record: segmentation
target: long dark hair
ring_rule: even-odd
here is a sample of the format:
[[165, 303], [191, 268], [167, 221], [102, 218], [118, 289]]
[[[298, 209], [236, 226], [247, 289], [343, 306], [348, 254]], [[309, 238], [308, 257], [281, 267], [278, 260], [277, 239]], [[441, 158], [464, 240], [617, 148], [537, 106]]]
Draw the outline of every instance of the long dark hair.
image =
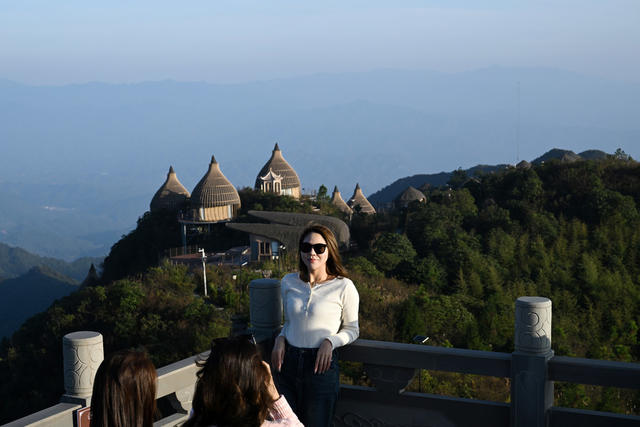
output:
[[157, 374], [154, 365], [145, 353], [134, 351], [121, 351], [110, 355], [101, 363], [95, 377], [91, 402], [91, 427], [125, 427], [129, 426], [142, 427], [152, 427], [155, 408]]
[[[301, 254], [300, 247], [307, 236], [312, 233], [316, 233], [322, 236], [327, 243], [328, 257], [326, 267], [328, 275], [346, 277], [347, 273], [346, 269], [342, 264], [337, 241], [332, 231], [326, 226], [318, 224], [310, 224], [301, 234], [299, 241], [299, 255]], [[309, 281], [309, 272], [307, 266], [298, 255], [299, 261], [300, 278], [305, 281]]]
[[192, 404], [193, 416], [185, 423], [183, 427], [195, 427], [215, 425], [221, 427], [259, 426], [265, 421], [274, 402], [268, 388], [269, 374], [255, 345], [246, 336], [228, 338], [219, 338], [213, 341], [210, 355], [204, 363], [200, 363], [201, 369], [197, 374], [198, 379]]

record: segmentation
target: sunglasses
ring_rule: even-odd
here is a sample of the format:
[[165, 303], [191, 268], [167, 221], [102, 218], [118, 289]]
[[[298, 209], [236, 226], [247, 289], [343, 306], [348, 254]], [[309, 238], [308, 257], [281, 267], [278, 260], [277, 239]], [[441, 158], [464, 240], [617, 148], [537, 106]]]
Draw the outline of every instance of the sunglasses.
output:
[[327, 245], [322, 243], [312, 244], [307, 242], [303, 242], [300, 246], [300, 251], [303, 253], [310, 253], [312, 249], [314, 250], [316, 254], [322, 254], [326, 251]]

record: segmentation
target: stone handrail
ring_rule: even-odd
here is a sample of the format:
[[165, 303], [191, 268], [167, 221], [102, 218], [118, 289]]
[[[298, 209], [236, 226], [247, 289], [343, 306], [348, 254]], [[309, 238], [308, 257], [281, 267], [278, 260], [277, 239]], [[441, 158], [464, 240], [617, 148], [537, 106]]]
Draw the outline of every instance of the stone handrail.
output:
[[[587, 426], [625, 426], [640, 425], [640, 417], [627, 415], [553, 407], [553, 380], [640, 389], [640, 364], [554, 356], [551, 347], [551, 301], [545, 298], [521, 297], [516, 301], [516, 347], [514, 353], [503, 353], [365, 340], [359, 340], [339, 350], [342, 361], [363, 362], [365, 371], [374, 387], [366, 387], [342, 385], [334, 422], [335, 426], [432, 426], [443, 427], [472, 425], [476, 426], [551, 427], [574, 425]], [[423, 369], [510, 378], [511, 392], [511, 403], [475, 400], [404, 391], [419, 369]], [[207, 358], [207, 352], [158, 369], [158, 398], [168, 396], [177, 412], [154, 424], [158, 426], [178, 425], [186, 419], [191, 403], [198, 367], [195, 360]], [[255, 304], [251, 285], [252, 322], [262, 328], [257, 335], [267, 337], [269, 328], [277, 329], [281, 318], [278, 304], [264, 301], [265, 295], [279, 295], [273, 284], [262, 281], [258, 285], [258, 294], [263, 300]], [[74, 426], [73, 417], [82, 404], [62, 403], [14, 422], [7, 426], [39, 425]], [[62, 400], [79, 399], [77, 389], [67, 388]], [[269, 322], [268, 310], [276, 311]], [[254, 323], [255, 315], [260, 321]], [[95, 340], [89, 333], [88, 338]]]

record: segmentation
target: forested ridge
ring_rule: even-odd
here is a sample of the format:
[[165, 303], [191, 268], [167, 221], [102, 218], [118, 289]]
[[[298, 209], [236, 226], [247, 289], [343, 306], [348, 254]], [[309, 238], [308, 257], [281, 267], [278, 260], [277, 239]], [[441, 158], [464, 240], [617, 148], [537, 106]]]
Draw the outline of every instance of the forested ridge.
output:
[[[415, 203], [400, 213], [353, 219], [352, 230], [361, 247], [372, 247], [367, 256], [354, 259], [365, 276], [358, 281], [361, 294], [372, 292], [386, 309], [382, 311], [365, 299], [361, 311], [365, 334], [380, 339], [408, 341], [415, 335], [429, 335], [431, 344], [508, 352], [513, 351], [514, 305], [517, 296], [534, 295], [549, 297], [553, 303], [552, 345], [556, 354], [562, 355], [637, 362], [640, 358], [638, 326], [640, 319], [640, 165], [623, 156], [599, 161], [582, 161], [571, 163], [550, 162], [530, 169], [513, 169], [468, 180], [464, 176], [450, 182], [456, 188], [431, 190], [427, 204]], [[640, 400], [639, 393], [574, 385], [558, 384], [556, 390], [557, 404], [562, 405], [625, 412], [639, 412]], [[406, 298], [396, 296], [407, 290], [397, 283], [395, 292], [381, 289], [377, 274], [384, 274], [390, 283], [397, 280], [414, 286]], [[467, 393], [469, 382], [449, 380], [448, 392]], [[391, 319], [396, 319], [394, 331], [375, 326], [388, 323]], [[391, 314], [388, 307], [395, 302], [399, 308]]]
[[[596, 161], [550, 162], [527, 169], [510, 169], [469, 179], [462, 173], [454, 173], [449, 187], [431, 189], [427, 203], [413, 202], [409, 207], [372, 216], [354, 215], [351, 221], [352, 238], [359, 248], [344, 257], [361, 297], [361, 338], [408, 342], [416, 335], [428, 335], [430, 345], [513, 352], [513, 316], [516, 297], [524, 295], [548, 296], [553, 302], [552, 346], [557, 355], [563, 355], [638, 362], [640, 358], [639, 332], [640, 316], [640, 164], [622, 156]], [[200, 272], [144, 258], [129, 270], [112, 270], [115, 279], [82, 288], [31, 319], [0, 346], [0, 398], [5, 403], [0, 414], [0, 423], [57, 402], [63, 390], [61, 336], [79, 329], [97, 330], [105, 336], [105, 352], [128, 347], [146, 347], [159, 367], [207, 348], [210, 338], [228, 333], [232, 314], [248, 312], [247, 285], [252, 278], [261, 276], [259, 269], [208, 267], [210, 298], [202, 298]], [[562, 384], [556, 384], [556, 405], [634, 413], [639, 412], [640, 394], [631, 391]], [[508, 399], [506, 380], [426, 372], [422, 373], [422, 391], [499, 400]], [[139, 220], [138, 229], [114, 246], [110, 260], [116, 260], [118, 251], [132, 258], [159, 242], [162, 219], [148, 213]], [[250, 191], [243, 196], [243, 210], [259, 205], [265, 209], [310, 211], [309, 201], [298, 208], [289, 198], [263, 200]], [[295, 268], [295, 260], [289, 259], [260, 266], [278, 277]], [[320, 212], [336, 214], [324, 196], [313, 202]], [[357, 368], [346, 366], [343, 373], [354, 381], [363, 381]], [[231, 241], [240, 238], [220, 229], [219, 233]]]

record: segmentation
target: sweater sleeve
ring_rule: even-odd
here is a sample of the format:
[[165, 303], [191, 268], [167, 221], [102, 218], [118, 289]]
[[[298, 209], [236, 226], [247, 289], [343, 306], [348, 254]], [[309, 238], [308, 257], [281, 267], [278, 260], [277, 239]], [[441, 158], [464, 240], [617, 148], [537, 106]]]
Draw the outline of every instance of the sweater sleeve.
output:
[[334, 349], [338, 347], [346, 345], [354, 341], [358, 338], [359, 334], [358, 312], [359, 308], [359, 295], [355, 286], [351, 280], [345, 278], [346, 282], [344, 291], [342, 295], [342, 307], [341, 326], [339, 330], [336, 334], [332, 335], [327, 338], [331, 343]]
[[282, 304], [282, 308], [284, 316], [283, 326], [278, 336], [282, 336], [286, 338], [286, 331], [288, 326], [289, 320], [287, 315], [286, 306], [286, 297], [287, 279], [287, 275], [281, 280], [280, 287], [280, 291]]
[[262, 427], [275, 426], [285, 426], [304, 427], [288, 403], [285, 397], [282, 395], [279, 399], [274, 402], [273, 408], [270, 409], [270, 414], [273, 420], [266, 420], [262, 425]]

